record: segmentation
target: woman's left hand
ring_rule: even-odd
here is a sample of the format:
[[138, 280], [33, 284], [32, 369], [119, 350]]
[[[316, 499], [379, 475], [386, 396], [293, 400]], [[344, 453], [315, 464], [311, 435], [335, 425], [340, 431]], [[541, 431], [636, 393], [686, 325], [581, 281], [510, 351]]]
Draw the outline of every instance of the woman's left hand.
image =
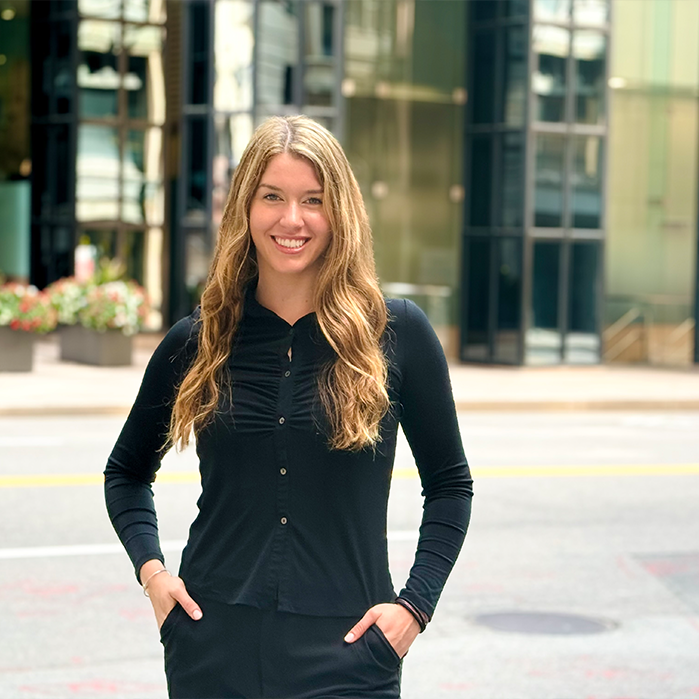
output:
[[375, 623], [379, 627], [395, 650], [399, 657], [403, 658], [420, 631], [420, 626], [411, 614], [401, 605], [393, 603], [381, 603], [370, 608], [360, 620], [349, 631], [344, 640], [349, 643], [353, 642], [365, 633], [370, 626]]

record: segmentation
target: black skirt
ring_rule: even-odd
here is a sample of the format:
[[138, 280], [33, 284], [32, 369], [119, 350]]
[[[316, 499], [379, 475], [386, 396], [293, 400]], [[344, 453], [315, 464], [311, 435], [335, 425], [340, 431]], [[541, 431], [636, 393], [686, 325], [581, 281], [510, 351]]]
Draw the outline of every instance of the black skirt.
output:
[[344, 636], [357, 621], [358, 617], [322, 617], [259, 609], [244, 605], [230, 605], [196, 597], [204, 616], [198, 621], [192, 620], [178, 603], [162, 624], [161, 631], [169, 696], [173, 699], [333, 699], [337, 698], [372, 699], [400, 699], [402, 660], [375, 623], [354, 643], [344, 643]]

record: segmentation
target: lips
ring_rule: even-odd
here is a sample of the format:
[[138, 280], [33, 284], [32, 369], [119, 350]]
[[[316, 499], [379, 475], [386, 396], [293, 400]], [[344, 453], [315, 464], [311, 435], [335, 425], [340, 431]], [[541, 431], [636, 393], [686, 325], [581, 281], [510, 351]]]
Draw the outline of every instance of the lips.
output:
[[310, 238], [300, 238], [277, 236], [271, 236], [277, 248], [286, 253], [294, 253], [298, 252], [304, 248], [309, 239]]

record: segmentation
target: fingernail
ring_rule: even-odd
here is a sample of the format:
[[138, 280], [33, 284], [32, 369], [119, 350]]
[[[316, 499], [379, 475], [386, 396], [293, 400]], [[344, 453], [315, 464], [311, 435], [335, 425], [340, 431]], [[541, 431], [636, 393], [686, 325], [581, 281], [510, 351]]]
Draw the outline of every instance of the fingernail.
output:
[[351, 632], [350, 632], [345, 636], [344, 640], [347, 642], [351, 642], [353, 641], [355, 637], [353, 633]]
[[192, 615], [194, 620], [198, 620], [202, 618], [202, 612], [198, 609], [194, 611]]

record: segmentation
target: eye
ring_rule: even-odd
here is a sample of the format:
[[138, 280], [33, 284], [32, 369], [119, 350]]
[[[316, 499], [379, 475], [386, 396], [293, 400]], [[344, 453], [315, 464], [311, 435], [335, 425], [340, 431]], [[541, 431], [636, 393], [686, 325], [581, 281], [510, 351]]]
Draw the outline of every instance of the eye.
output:
[[279, 199], [278, 195], [274, 193], [268, 193], [263, 196], [263, 199], [266, 199], [271, 201]]
[[322, 200], [316, 197], [312, 197], [308, 199], [308, 201], [309, 203], [317, 205], [322, 205]]

